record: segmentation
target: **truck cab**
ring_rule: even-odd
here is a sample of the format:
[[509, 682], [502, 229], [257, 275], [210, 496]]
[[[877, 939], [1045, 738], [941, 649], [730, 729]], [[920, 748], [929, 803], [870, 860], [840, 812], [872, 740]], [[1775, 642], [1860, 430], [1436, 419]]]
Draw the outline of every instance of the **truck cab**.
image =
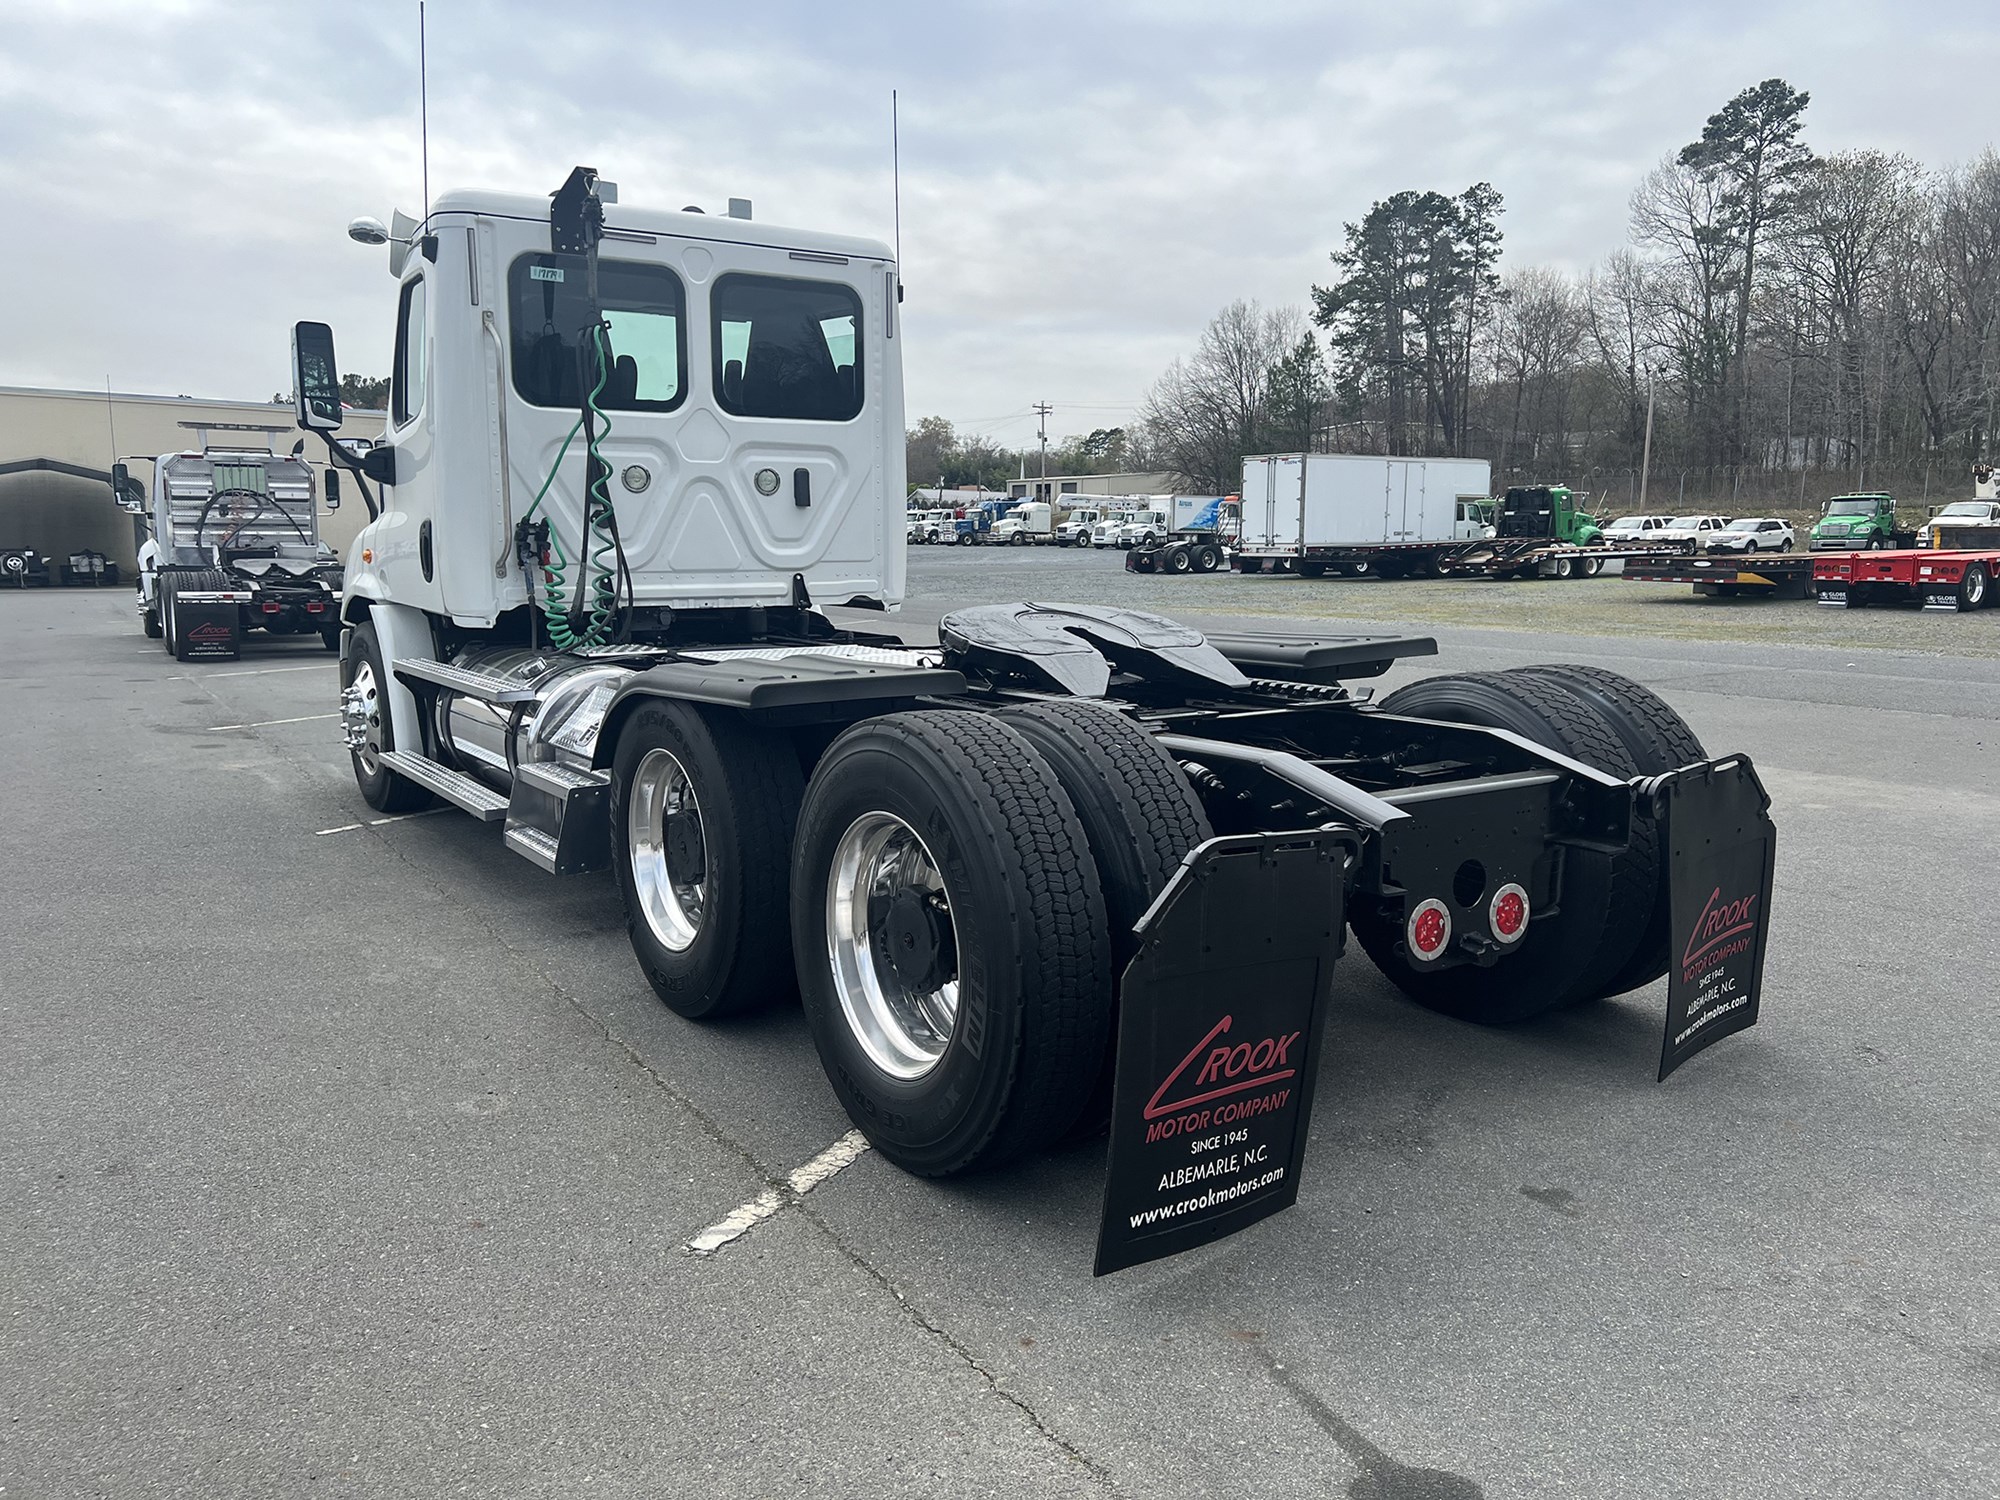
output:
[[1581, 506], [1583, 497], [1563, 486], [1511, 486], [1499, 500], [1494, 524], [1497, 537], [1523, 539], [1540, 538], [1582, 546], [1596, 546], [1602, 539], [1602, 530]]
[[1893, 496], [1885, 492], [1867, 492], [1832, 497], [1824, 503], [1821, 516], [1810, 530], [1810, 546], [1813, 551], [1877, 550], [1914, 545], [1914, 534], [1898, 530]]
[[1941, 549], [2000, 546], [2000, 499], [1976, 499], [1954, 502], [1945, 506], [1926, 521], [1918, 536], [1918, 546]]
[[1167, 508], [1156, 505], [1132, 512], [1121, 525], [1114, 542], [1121, 548], [1136, 546], [1150, 546], [1168, 534], [1171, 525]]
[[1101, 517], [1097, 508], [1079, 508], [1071, 510], [1055, 528], [1055, 540], [1059, 546], [1088, 546], [1091, 532]]
[[[875, 240], [777, 228], [734, 218], [606, 205], [594, 289], [584, 254], [554, 247], [549, 198], [481, 192], [443, 194], [408, 242], [390, 244], [397, 283], [388, 430], [366, 462], [382, 482], [382, 509], [351, 548], [346, 617], [354, 621], [379, 601], [411, 606], [465, 627], [490, 628], [542, 586], [516, 563], [518, 524], [546, 524], [556, 589], [592, 608], [613, 534], [623, 559], [614, 588], [634, 612], [789, 604], [796, 579], [811, 598], [900, 606], [904, 588], [904, 468], [899, 428], [902, 399], [893, 254]], [[603, 378], [585, 390], [580, 372], [599, 367], [584, 345], [592, 291], [602, 314]], [[584, 520], [585, 445], [608, 477], [596, 522]], [[579, 429], [585, 404], [595, 412], [588, 437]]]

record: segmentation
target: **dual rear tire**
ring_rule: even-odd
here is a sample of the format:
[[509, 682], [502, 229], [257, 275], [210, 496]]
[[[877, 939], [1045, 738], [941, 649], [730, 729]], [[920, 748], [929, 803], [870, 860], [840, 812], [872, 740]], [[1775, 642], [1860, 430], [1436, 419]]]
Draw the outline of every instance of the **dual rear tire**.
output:
[[1109, 1092], [1117, 972], [1136, 947], [1130, 930], [1210, 826], [1178, 763], [1143, 729], [1103, 706], [1063, 701], [990, 713], [932, 709], [868, 719], [837, 736], [805, 785], [789, 740], [755, 733], [728, 712], [661, 700], [642, 704], [617, 731], [612, 797], [614, 859], [634, 949], [656, 994], [680, 1015], [706, 1020], [759, 1007], [797, 992], [834, 1093], [877, 1150], [912, 1173], [935, 1176], [997, 1165], [1045, 1148], [1100, 1117]]
[[[1519, 950], [1489, 967], [1425, 968], [1408, 957], [1400, 914], [1360, 908], [1350, 918], [1357, 938], [1385, 975], [1417, 1002], [1447, 1015], [1485, 1024], [1504, 1024], [1628, 991], [1657, 979], [1667, 968], [1669, 908], [1666, 855], [1653, 820], [1634, 818], [1628, 847], [1616, 854], [1572, 846], [1563, 850], [1562, 882], [1555, 912], [1535, 915]], [[1641, 685], [1602, 669], [1564, 664], [1500, 673], [1461, 674], [1424, 679], [1383, 699], [1385, 712], [1504, 729], [1619, 778], [1658, 774], [1706, 757], [1699, 740], [1673, 710]]]

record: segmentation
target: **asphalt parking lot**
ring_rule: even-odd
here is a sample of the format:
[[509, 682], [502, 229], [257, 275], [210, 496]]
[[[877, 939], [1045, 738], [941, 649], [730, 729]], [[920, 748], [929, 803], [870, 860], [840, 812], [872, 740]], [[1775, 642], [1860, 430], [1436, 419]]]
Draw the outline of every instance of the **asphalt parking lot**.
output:
[[[557, 881], [501, 851], [497, 830], [448, 813], [381, 822], [358, 798], [334, 725], [334, 665], [315, 645], [272, 643], [234, 663], [177, 665], [139, 634], [126, 590], [0, 595], [0, 1059], [4, 1059], [0, 1491], [9, 1496], [299, 1495], [1339, 1495], [1371, 1497], [1974, 1495], [2000, 1491], [2000, 1114], [1992, 1080], [2000, 1058], [2000, 616], [1840, 615], [1844, 636], [1787, 638], [1775, 605], [1707, 608], [1690, 636], [1626, 583], [1487, 585], [1486, 624], [1438, 623], [1424, 585], [1128, 577], [1113, 554], [913, 549], [911, 638], [956, 604], [1022, 597], [1130, 604], [1197, 618], [1312, 615], [1437, 635], [1441, 653], [1391, 674], [1576, 659], [1622, 670], [1662, 691], [1714, 750], [1750, 752], [1771, 788], [1782, 841], [1763, 1021], [1655, 1085], [1663, 987], [1505, 1032], [1464, 1027], [1404, 1003], [1355, 949], [1342, 964], [1299, 1205], [1231, 1241], [1099, 1281], [1090, 1277], [1102, 1148], [1090, 1142], [1001, 1176], [924, 1183], [867, 1154], [802, 1197], [782, 1185], [848, 1131], [795, 1009], [705, 1028], [665, 1012], [637, 973], [609, 876]], [[684, 1248], [699, 1232], [774, 1189], [785, 1206], [710, 1258]]]

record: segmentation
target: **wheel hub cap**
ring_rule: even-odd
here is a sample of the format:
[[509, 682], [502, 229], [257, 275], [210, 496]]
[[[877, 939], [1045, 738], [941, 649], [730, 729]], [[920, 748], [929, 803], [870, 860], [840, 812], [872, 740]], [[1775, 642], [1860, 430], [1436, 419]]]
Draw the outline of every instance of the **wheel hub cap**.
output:
[[858, 817], [838, 840], [832, 858], [826, 897], [828, 957], [843, 1019], [870, 1060], [893, 1078], [914, 1081], [933, 1070], [955, 1033], [959, 996], [955, 931], [949, 894], [935, 860], [919, 835], [891, 813], [871, 812]]
[[630, 870], [639, 911], [655, 939], [671, 951], [682, 952], [692, 945], [699, 932], [706, 904], [706, 851], [699, 804], [690, 779], [681, 762], [665, 749], [648, 750], [633, 774], [627, 821]]

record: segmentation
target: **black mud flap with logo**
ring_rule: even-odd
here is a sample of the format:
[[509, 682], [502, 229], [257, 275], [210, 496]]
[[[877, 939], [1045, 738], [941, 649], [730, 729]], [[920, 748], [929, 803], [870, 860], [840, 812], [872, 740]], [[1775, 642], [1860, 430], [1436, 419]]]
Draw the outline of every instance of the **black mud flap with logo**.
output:
[[1724, 1037], [1750, 1027], [1758, 1018], [1774, 876], [1776, 831], [1768, 812], [1770, 800], [1747, 757], [1735, 756], [1678, 770], [1647, 784], [1657, 811], [1664, 819], [1670, 856], [1671, 941], [1667, 1017], [1658, 1077], [1661, 1081], [1692, 1056]]
[[1360, 853], [1360, 835], [1349, 829], [1331, 828], [1307, 833], [1216, 837], [1195, 850], [1136, 927], [1143, 942], [1123, 975], [1105, 1199], [1094, 1269], [1098, 1276], [1178, 1253], [1232, 1234], [1290, 1206], [1297, 1197], [1331, 976], [1343, 945], [1345, 874]]
[[177, 594], [174, 601], [174, 624], [176, 655], [181, 660], [213, 659], [240, 660], [242, 633], [239, 608], [234, 595], [225, 602], [215, 602], [198, 595]]

